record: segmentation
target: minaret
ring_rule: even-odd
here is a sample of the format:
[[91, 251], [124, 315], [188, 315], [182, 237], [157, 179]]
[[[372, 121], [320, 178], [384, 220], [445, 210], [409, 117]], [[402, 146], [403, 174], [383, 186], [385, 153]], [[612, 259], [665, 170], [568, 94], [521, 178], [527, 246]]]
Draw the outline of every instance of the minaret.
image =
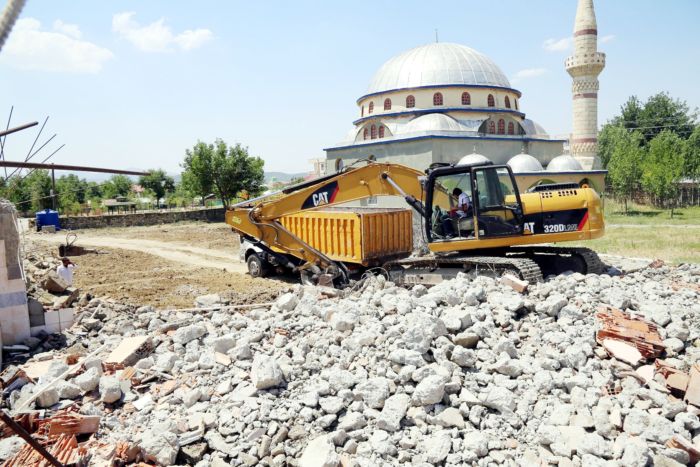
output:
[[597, 122], [599, 75], [605, 66], [605, 54], [597, 51], [597, 26], [594, 8], [593, 0], [578, 0], [574, 31], [574, 54], [565, 61], [566, 70], [573, 79], [572, 89], [573, 103], [573, 130], [570, 140], [570, 152], [580, 162], [584, 169], [596, 169], [602, 167], [598, 155], [597, 135], [598, 131]]

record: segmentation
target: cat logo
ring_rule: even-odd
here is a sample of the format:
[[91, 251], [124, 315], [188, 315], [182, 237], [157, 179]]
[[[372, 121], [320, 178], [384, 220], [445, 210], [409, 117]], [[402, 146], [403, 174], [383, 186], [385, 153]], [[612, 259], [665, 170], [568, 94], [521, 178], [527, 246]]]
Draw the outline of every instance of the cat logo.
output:
[[318, 206], [328, 204], [328, 193], [326, 192], [323, 192], [319, 193], [313, 193], [312, 198], [314, 206]]
[[301, 209], [310, 209], [330, 204], [334, 202], [339, 191], [338, 182], [334, 181], [317, 189], [307, 197], [302, 205]]
[[534, 227], [535, 223], [533, 222], [525, 222], [524, 225], [524, 234], [534, 234]]

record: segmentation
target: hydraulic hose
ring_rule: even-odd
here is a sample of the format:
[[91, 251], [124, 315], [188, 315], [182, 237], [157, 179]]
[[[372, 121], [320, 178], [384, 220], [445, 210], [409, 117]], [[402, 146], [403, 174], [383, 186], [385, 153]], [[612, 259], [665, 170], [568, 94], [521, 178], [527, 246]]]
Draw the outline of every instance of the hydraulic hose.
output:
[[23, 8], [26, 3], [26, 0], [9, 0], [0, 17], [0, 52], [13, 27]]

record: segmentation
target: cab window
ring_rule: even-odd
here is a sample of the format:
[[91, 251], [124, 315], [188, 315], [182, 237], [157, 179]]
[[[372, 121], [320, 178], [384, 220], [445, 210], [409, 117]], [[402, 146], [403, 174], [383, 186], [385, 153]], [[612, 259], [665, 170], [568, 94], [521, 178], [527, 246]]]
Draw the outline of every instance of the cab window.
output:
[[475, 200], [479, 237], [486, 237], [522, 234], [522, 209], [516, 195], [515, 186], [508, 170], [504, 168], [488, 168], [475, 171]]
[[472, 198], [471, 172], [447, 175], [436, 178], [433, 189], [431, 227], [431, 236], [437, 241], [462, 240], [475, 238], [473, 218], [474, 214]]

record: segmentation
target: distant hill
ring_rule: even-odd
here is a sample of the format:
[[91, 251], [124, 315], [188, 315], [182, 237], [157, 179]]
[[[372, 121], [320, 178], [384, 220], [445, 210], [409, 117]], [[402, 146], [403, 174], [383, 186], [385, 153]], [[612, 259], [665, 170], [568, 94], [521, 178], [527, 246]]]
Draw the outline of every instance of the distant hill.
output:
[[265, 181], [269, 181], [274, 178], [278, 181], [283, 182], [288, 182], [294, 178], [307, 176], [308, 172], [296, 173], [272, 172], [265, 172]]

